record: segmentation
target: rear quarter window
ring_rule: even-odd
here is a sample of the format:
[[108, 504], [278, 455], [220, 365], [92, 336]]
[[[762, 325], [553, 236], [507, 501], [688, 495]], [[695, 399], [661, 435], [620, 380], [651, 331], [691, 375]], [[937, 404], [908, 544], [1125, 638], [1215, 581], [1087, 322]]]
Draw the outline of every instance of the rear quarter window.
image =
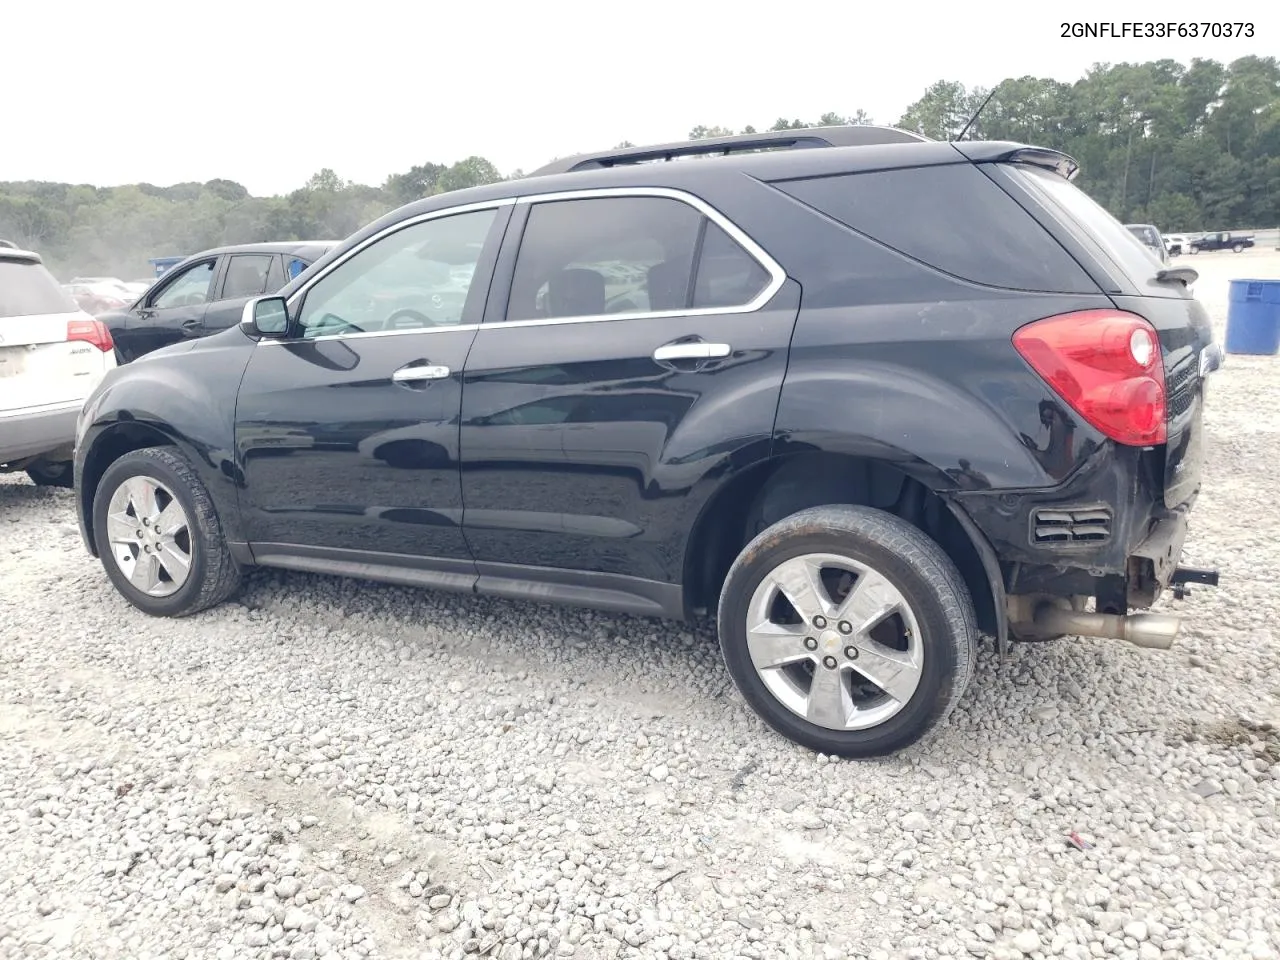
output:
[[1153, 289], [1150, 280], [1163, 267], [1152, 251], [1116, 218], [1076, 185], [1048, 171], [1029, 166], [1015, 168], [1012, 173], [1061, 216], [1073, 230], [1089, 238], [1135, 288], [1148, 295], [1181, 296], [1175, 286], [1166, 286], [1164, 290]]
[[26, 259], [11, 259], [0, 257], [0, 319], [6, 318], [71, 313], [79, 309], [74, 300], [61, 288], [53, 277], [43, 265]]
[[773, 182], [773, 186], [840, 223], [932, 268], [976, 284], [1007, 289], [1069, 293], [1097, 293], [1096, 285], [1060, 244], [1005, 192], [974, 165], [960, 164], [848, 174]]

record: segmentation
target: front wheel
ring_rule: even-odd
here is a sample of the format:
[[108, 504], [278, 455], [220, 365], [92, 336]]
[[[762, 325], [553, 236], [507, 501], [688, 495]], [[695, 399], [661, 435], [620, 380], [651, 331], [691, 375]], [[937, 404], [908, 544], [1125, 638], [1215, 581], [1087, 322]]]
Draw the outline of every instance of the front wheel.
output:
[[1243, 251], [1244, 247], [1242, 244], [1235, 244], [1232, 248], [1233, 252], [1238, 253]]
[[104, 472], [93, 502], [94, 538], [106, 572], [117, 590], [132, 604], [150, 615], [172, 617], [189, 615], [228, 599], [240, 584], [240, 570], [229, 553], [211, 497], [187, 459], [170, 447], [151, 447], [126, 453]]
[[795, 743], [832, 756], [865, 757], [888, 754], [917, 741], [949, 715], [970, 681], [976, 652], [976, 621], [971, 598], [958, 570], [937, 544], [917, 528], [891, 514], [862, 506], [811, 507], [767, 527], [747, 545], [729, 570], [719, 601], [718, 625], [721, 648], [729, 672], [744, 699], [769, 726]]

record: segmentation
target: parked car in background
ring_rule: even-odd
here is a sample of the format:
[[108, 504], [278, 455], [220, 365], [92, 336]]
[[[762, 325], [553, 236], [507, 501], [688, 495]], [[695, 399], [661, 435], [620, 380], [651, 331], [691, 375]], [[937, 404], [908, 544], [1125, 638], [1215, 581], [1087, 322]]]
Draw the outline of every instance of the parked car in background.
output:
[[250, 298], [278, 290], [335, 245], [332, 241], [242, 244], [211, 249], [192, 255], [165, 272], [150, 288], [131, 305], [99, 314], [110, 330], [116, 346], [118, 360], [123, 364], [169, 344], [218, 332], [238, 323], [242, 307]]
[[934, 142], [895, 128], [844, 126], [727, 137], [565, 158], [524, 178], [423, 198], [369, 224], [276, 294], [248, 300], [240, 325], [114, 371], [83, 407], [76, 450], [76, 500], [83, 539], [123, 598], [152, 616], [185, 616], [231, 597], [245, 568], [260, 565], [667, 617], [714, 616], [727, 669], [746, 701], [781, 734], [826, 754], [866, 757], [915, 742], [952, 710], [974, 673], [979, 630], [1004, 644], [1081, 634], [1167, 649], [1180, 625], [1172, 613], [1142, 614], [1172, 585], [1217, 574], [1179, 566], [1190, 513], [1202, 483], [1204, 380], [1221, 361], [1207, 313], [1187, 289], [1194, 270], [1165, 268], [1072, 181], [1078, 165], [1058, 151], [1002, 142]]
[[61, 289], [76, 303], [78, 307], [91, 315], [95, 315], [111, 310], [117, 310], [127, 306], [127, 302], [115, 290], [108, 294], [94, 289], [91, 285], [76, 283], [61, 284]]
[[37, 254], [0, 244], [0, 472], [25, 470], [36, 484], [72, 486], [72, 461], [76, 419], [85, 398], [116, 364], [110, 335], [104, 324], [88, 315], [60, 288]]
[[1163, 238], [1166, 250], [1170, 256], [1177, 256], [1183, 254], [1188, 248], [1189, 239], [1187, 235], [1183, 234], [1165, 234]]
[[1216, 232], [1206, 234], [1191, 241], [1189, 245], [1189, 253], [1196, 254], [1203, 251], [1212, 251], [1230, 249], [1234, 252], [1238, 253], [1247, 248], [1253, 247], [1256, 239], [1250, 235], [1233, 234], [1228, 232]]
[[1168, 263], [1169, 254], [1159, 230], [1154, 226], [1149, 224], [1125, 224], [1125, 228], [1155, 255], [1160, 262]]

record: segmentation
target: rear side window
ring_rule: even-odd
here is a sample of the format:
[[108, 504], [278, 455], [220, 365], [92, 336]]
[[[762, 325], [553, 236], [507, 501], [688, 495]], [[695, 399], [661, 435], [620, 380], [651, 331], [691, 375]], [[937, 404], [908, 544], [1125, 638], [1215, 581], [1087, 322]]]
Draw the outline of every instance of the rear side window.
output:
[[1098, 291], [1085, 272], [1043, 227], [974, 165], [964, 164], [902, 169], [776, 182], [772, 185], [839, 222], [933, 268], [968, 281], [994, 287], [1033, 291], [1084, 293]]
[[750, 302], [765, 288], [769, 280], [768, 272], [718, 225], [708, 221], [702, 245], [693, 302], [694, 309], [733, 307]]
[[0, 258], [0, 319], [76, 312], [79, 308], [67, 293], [61, 289], [54, 278], [42, 264], [24, 259]]
[[226, 278], [224, 282], [222, 295], [224, 299], [259, 296], [265, 291], [268, 273], [274, 257], [270, 255], [235, 255], [229, 258]]
[[546, 201], [532, 205], [517, 257], [506, 320], [675, 312], [694, 308], [725, 309], [747, 305], [766, 288], [770, 275], [735, 240], [691, 205], [673, 198], [636, 196]]

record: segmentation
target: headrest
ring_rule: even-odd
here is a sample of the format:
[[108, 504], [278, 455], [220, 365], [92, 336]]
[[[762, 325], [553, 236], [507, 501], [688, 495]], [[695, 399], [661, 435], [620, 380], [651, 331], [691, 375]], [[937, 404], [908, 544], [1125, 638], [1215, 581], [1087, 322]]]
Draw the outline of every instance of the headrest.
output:
[[548, 284], [547, 299], [550, 317], [560, 317], [602, 315], [605, 311], [606, 289], [604, 275], [592, 270], [579, 268], [568, 268], [552, 276]]

